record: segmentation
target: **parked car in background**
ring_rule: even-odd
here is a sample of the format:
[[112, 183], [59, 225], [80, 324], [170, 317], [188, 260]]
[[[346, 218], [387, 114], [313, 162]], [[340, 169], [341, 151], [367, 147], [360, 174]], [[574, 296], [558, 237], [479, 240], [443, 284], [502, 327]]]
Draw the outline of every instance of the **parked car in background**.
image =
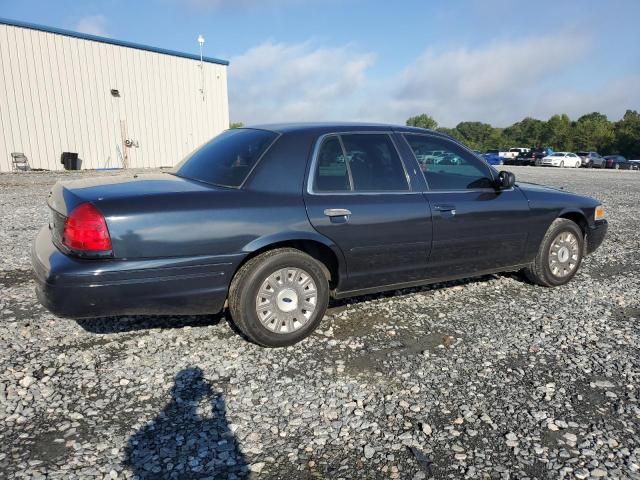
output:
[[485, 153], [480, 155], [491, 165], [499, 166], [504, 164], [504, 158], [500, 154], [499, 150], [495, 149], [488, 149]]
[[529, 148], [521, 147], [517, 147], [513, 148], [510, 148], [508, 152], [503, 152], [503, 157], [513, 159], [517, 158], [520, 155], [526, 153], [530, 150]]
[[[139, 314], [177, 315], [217, 313], [227, 305], [231, 319], [242, 333], [257, 344], [272, 347], [291, 345], [311, 334], [324, 316], [330, 297], [336, 299], [503, 271], [522, 271], [532, 282], [549, 287], [564, 285], [576, 274], [584, 257], [602, 244], [608, 225], [599, 200], [539, 185], [516, 183], [513, 173], [494, 169], [461, 144], [443, 134], [419, 128], [364, 124], [311, 123], [270, 125], [229, 130], [211, 140], [166, 173], [135, 174], [57, 182], [48, 196], [50, 223], [39, 231], [31, 249], [39, 302], [59, 316], [75, 318]], [[443, 151], [442, 160], [420, 169], [417, 155]]]
[[595, 152], [578, 152], [577, 154], [581, 159], [582, 163], [581, 166], [587, 168], [597, 167], [598, 168], [604, 168], [605, 160], [599, 153]]
[[621, 169], [628, 170], [632, 169], [632, 165], [624, 156], [620, 155], [609, 155], [604, 157], [605, 161], [605, 168], [612, 169]]
[[577, 168], [581, 166], [582, 162], [579, 156], [574, 153], [570, 152], [554, 152], [553, 154], [543, 157], [541, 163], [542, 166], [552, 166], [561, 168], [566, 167]]
[[631, 165], [631, 169], [634, 170], [640, 170], [640, 159], [636, 159], [632, 160], [628, 160]]
[[528, 151], [521, 154], [510, 162], [509, 163], [514, 165], [537, 166], [541, 165], [541, 160], [546, 156], [553, 154], [555, 152], [549, 147], [544, 148], [538, 147], [537, 148], [533, 148]]

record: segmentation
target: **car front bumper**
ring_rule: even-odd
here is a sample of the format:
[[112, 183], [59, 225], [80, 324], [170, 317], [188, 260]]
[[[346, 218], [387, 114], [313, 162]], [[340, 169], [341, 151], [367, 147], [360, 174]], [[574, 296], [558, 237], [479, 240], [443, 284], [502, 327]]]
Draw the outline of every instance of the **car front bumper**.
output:
[[217, 313], [224, 307], [231, 275], [241, 259], [236, 256], [212, 257], [178, 257], [154, 259], [134, 259], [130, 260], [104, 259], [89, 260], [70, 257], [59, 251], [52, 242], [48, 227], [44, 227], [38, 234], [32, 246], [31, 258], [36, 280], [36, 295], [41, 304], [57, 316], [69, 318], [86, 318], [121, 315], [147, 314], [152, 315], [184, 315]]
[[593, 253], [603, 242], [605, 238], [608, 228], [608, 224], [607, 220], [599, 220], [594, 223], [594, 225], [589, 227], [586, 238], [586, 253], [589, 254]]

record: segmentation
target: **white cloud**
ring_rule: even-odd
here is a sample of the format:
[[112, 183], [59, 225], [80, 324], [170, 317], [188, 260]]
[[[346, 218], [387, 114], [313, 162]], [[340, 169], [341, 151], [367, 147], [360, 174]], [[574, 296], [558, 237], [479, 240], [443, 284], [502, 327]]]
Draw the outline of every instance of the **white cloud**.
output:
[[350, 46], [331, 48], [314, 47], [310, 42], [294, 45], [266, 42], [231, 60], [229, 87], [230, 91], [232, 115], [234, 119], [253, 122], [340, 118], [351, 115], [351, 102], [359, 96], [359, 92], [366, 82], [366, 69], [374, 63], [374, 54], [357, 52]]
[[104, 15], [90, 15], [82, 18], [77, 22], [74, 28], [77, 31], [84, 33], [101, 36], [108, 36], [106, 28], [107, 20]]
[[637, 76], [617, 79], [600, 86], [587, 88], [573, 72], [589, 53], [591, 42], [589, 38], [576, 32], [558, 35], [542, 36], [516, 41], [505, 40], [477, 48], [457, 48], [441, 51], [427, 50], [402, 70], [382, 78], [373, 78], [369, 70], [377, 58], [373, 53], [360, 51], [349, 45], [337, 47], [320, 47], [308, 42], [300, 44], [264, 43], [231, 60], [229, 85], [232, 119], [249, 123], [296, 120], [355, 120], [403, 123], [409, 116], [425, 112], [433, 116], [443, 126], [454, 126], [461, 121], [480, 120], [499, 126], [506, 126], [527, 116], [546, 118], [556, 113], [567, 113], [574, 118], [592, 111], [599, 111], [618, 119], [627, 108], [640, 108], [640, 90], [633, 86], [639, 84]]
[[416, 112], [427, 111], [442, 124], [452, 126], [463, 120], [479, 120], [498, 125], [510, 123], [530, 114], [540, 90], [582, 58], [589, 44], [588, 39], [575, 33], [555, 36], [537, 37], [514, 42], [510, 41], [497, 42], [478, 49], [459, 48], [442, 52], [426, 51], [413, 63], [391, 80], [387, 112], [403, 119]]

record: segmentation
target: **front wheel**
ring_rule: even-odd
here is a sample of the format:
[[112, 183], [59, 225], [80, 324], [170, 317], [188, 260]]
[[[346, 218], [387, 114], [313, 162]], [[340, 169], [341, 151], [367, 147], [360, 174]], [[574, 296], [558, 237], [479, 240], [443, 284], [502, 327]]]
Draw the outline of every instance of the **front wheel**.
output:
[[561, 161], [559, 165], [560, 168], [563, 168], [564, 166], [564, 161]]
[[538, 253], [533, 262], [523, 270], [525, 275], [531, 282], [544, 286], [552, 287], [566, 284], [574, 277], [582, 262], [584, 247], [584, 236], [579, 226], [574, 222], [568, 219], [558, 218], [551, 225], [547, 231], [540, 245]]
[[284, 248], [268, 251], [255, 257], [242, 266], [232, 280], [229, 292], [229, 310], [234, 323], [243, 334], [257, 344], [268, 347], [282, 347], [294, 344], [311, 334], [322, 320], [328, 304], [329, 296], [329, 285], [321, 264], [309, 255], [293, 248]]

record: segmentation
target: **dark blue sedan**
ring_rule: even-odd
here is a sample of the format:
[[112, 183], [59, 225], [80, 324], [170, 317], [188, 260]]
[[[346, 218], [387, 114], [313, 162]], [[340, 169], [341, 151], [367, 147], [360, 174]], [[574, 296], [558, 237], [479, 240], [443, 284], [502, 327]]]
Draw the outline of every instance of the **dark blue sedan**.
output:
[[330, 298], [340, 298], [502, 271], [523, 271], [532, 282], [549, 287], [566, 284], [576, 273], [584, 255], [593, 252], [602, 242], [608, 226], [598, 200], [547, 187], [516, 182], [513, 173], [496, 171], [462, 145], [446, 135], [418, 128], [363, 124], [286, 124], [229, 130], [214, 138], [180, 163], [171, 172], [58, 182], [48, 198], [51, 220], [34, 241], [32, 259], [37, 281], [37, 294], [42, 304], [59, 316], [75, 318], [132, 314], [210, 314], [227, 307], [235, 324], [252, 342], [271, 347], [293, 344], [310, 334], [322, 319]]

